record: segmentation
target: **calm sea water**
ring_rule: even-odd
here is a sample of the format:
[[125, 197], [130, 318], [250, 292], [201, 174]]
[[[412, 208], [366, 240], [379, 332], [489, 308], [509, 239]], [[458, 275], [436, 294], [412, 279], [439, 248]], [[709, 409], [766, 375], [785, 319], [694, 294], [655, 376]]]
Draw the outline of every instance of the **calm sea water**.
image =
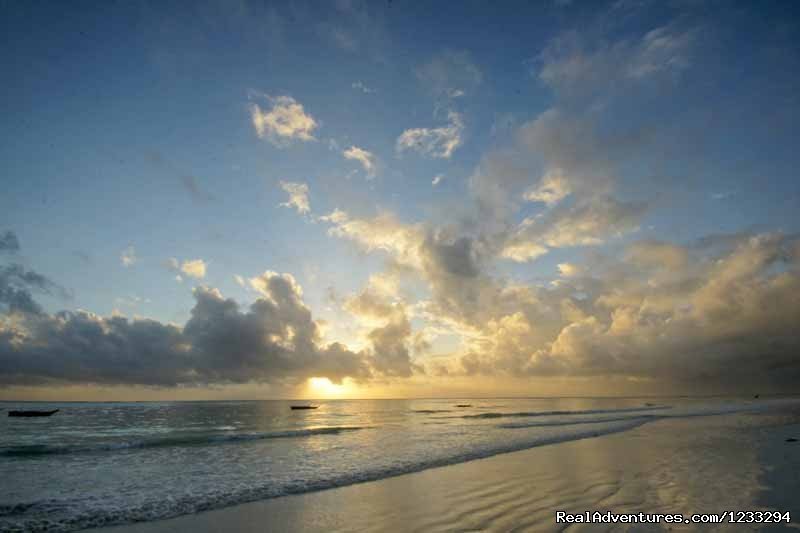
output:
[[0, 531], [62, 531], [164, 518], [256, 500], [356, 483], [537, 446], [628, 430], [658, 418], [768, 409], [790, 400], [753, 401], [670, 399], [581, 399], [384, 400], [320, 401], [318, 410], [292, 411], [286, 401], [221, 402], [20, 404], [0, 403], [1, 409], [62, 409], [51, 418], [10, 418], [0, 411]]

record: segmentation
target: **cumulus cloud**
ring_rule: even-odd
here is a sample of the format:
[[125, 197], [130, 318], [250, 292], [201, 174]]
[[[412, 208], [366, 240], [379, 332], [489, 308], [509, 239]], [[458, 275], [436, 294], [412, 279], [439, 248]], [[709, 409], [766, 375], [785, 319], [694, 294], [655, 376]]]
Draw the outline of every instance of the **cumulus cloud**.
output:
[[369, 345], [367, 352], [372, 367], [380, 376], [393, 377], [409, 377], [415, 372], [422, 372], [422, 367], [414, 363], [411, 356], [415, 343], [406, 303], [397, 293], [396, 279], [390, 275], [372, 275], [362, 291], [346, 300], [343, 305], [344, 309], [372, 328], [365, 334]]
[[285, 202], [280, 204], [281, 207], [294, 208], [301, 214], [306, 214], [310, 212], [310, 204], [308, 196], [309, 192], [308, 184], [302, 183], [281, 181], [280, 184], [281, 188], [289, 195], [289, 199]]
[[398, 138], [396, 142], [396, 150], [399, 154], [411, 149], [429, 157], [449, 159], [458, 147], [462, 144], [464, 125], [461, 115], [451, 110], [448, 114], [449, 125], [436, 128], [414, 128], [405, 130]]
[[131, 245], [123, 250], [120, 255], [120, 260], [122, 265], [127, 268], [131, 266], [137, 262], [137, 258], [135, 249], [133, 245]]
[[[734, 249], [720, 255], [668, 243], [651, 242], [632, 246], [623, 260], [581, 288], [564, 281], [555, 290], [537, 291], [536, 298], [552, 310], [549, 333], [544, 339], [535, 339], [535, 332], [549, 321], [535, 320], [528, 310], [488, 322], [483, 335], [463, 361], [465, 372], [509, 372], [524, 375], [621, 375], [672, 384], [684, 382], [721, 386], [752, 382], [785, 385], [800, 376], [800, 363], [794, 355], [799, 343], [791, 332], [796, 327], [800, 301], [795, 291], [800, 281], [798, 266], [790, 251], [797, 242], [778, 234], [764, 234], [743, 238]], [[580, 289], [584, 297], [577, 301], [571, 293]]]
[[258, 104], [253, 102], [250, 106], [251, 121], [258, 137], [267, 140], [277, 147], [285, 147], [294, 141], [315, 141], [314, 132], [319, 126], [318, 122], [309, 114], [305, 111], [304, 106], [290, 96], [278, 96], [274, 97], [267, 95], [263, 95], [269, 105], [264, 109]]
[[0, 319], [0, 385], [59, 383], [78, 383], [168, 386], [260, 382], [298, 382], [312, 376], [325, 376], [337, 382], [347, 376], [357, 379], [367, 379], [371, 371], [365, 356], [350, 351], [340, 344], [322, 345], [317, 325], [300, 297], [299, 288], [291, 276], [266, 273], [259, 278], [262, 297], [245, 310], [234, 300], [224, 298], [218, 290], [202, 287], [194, 290], [195, 303], [189, 321], [182, 327], [145, 319], [130, 320], [119, 316], [106, 318], [82, 311], [47, 314], [18, 313]]
[[[796, 237], [771, 234], [734, 236], [684, 245], [654, 241], [633, 242], [620, 257], [597, 260], [591, 274], [586, 264], [560, 263], [560, 281], [542, 288], [489, 277], [486, 266], [497, 251], [488, 241], [450, 229], [403, 223], [386, 213], [370, 219], [357, 219], [341, 211], [328, 219], [332, 235], [357, 241], [365, 250], [382, 251], [426, 280], [432, 298], [415, 305], [417, 316], [436, 321], [461, 334], [467, 348], [447, 369], [447, 374], [489, 374], [523, 376], [617, 376], [657, 382], [666, 387], [704, 383], [723, 388], [740, 385], [750, 379], [784, 388], [800, 375], [800, 361], [794, 357], [799, 344], [794, 334], [800, 314], [800, 246]], [[599, 216], [604, 227], [616, 215], [610, 226], [627, 228], [626, 210], [640, 207], [614, 201], [598, 206], [582, 206], [586, 211], [573, 222], [553, 225], [541, 239], [548, 245], [593, 242]], [[351, 311], [385, 317], [401, 316], [392, 304], [367, 290], [347, 303]], [[389, 331], [403, 338], [414, 337], [398, 319]]]
[[346, 159], [359, 162], [362, 166], [368, 178], [372, 178], [376, 175], [377, 167], [377, 159], [372, 153], [362, 148], [355, 146], [351, 146], [351, 147], [343, 151], [342, 154]]

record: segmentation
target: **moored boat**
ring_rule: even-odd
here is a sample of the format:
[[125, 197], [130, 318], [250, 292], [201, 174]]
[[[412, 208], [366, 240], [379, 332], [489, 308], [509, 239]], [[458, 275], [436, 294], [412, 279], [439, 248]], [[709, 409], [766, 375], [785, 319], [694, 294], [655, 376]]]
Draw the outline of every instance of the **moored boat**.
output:
[[60, 410], [58, 408], [53, 410], [46, 411], [32, 410], [12, 410], [8, 412], [8, 417], [48, 417], [54, 414]]

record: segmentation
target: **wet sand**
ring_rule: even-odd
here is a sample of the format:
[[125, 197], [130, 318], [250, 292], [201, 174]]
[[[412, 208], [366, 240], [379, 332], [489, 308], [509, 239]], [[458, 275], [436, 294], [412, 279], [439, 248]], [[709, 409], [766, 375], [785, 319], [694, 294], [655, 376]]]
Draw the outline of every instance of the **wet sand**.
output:
[[[777, 414], [762, 415], [742, 414], [661, 420], [621, 433], [546, 446], [367, 483], [246, 504], [172, 519], [96, 530], [117, 533], [312, 531], [403, 531], [427, 532], [450, 531], [794, 531], [800, 528], [800, 443], [785, 442], [788, 437], [800, 438], [800, 412], [796, 409]], [[610, 525], [555, 524], [556, 511], [579, 513], [589, 510], [638, 513], [718, 513], [723, 511], [774, 510], [791, 512], [793, 523], [770, 526], [733, 524], [692, 526], [668, 524]]]

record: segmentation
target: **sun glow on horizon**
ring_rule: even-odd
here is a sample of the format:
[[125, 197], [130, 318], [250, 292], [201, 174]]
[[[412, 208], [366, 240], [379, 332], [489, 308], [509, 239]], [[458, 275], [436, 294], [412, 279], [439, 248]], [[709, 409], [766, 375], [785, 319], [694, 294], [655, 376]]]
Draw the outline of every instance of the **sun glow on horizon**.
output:
[[344, 379], [341, 384], [336, 384], [326, 377], [310, 377], [308, 381], [307, 387], [310, 394], [325, 397], [337, 397], [352, 391], [352, 387]]

